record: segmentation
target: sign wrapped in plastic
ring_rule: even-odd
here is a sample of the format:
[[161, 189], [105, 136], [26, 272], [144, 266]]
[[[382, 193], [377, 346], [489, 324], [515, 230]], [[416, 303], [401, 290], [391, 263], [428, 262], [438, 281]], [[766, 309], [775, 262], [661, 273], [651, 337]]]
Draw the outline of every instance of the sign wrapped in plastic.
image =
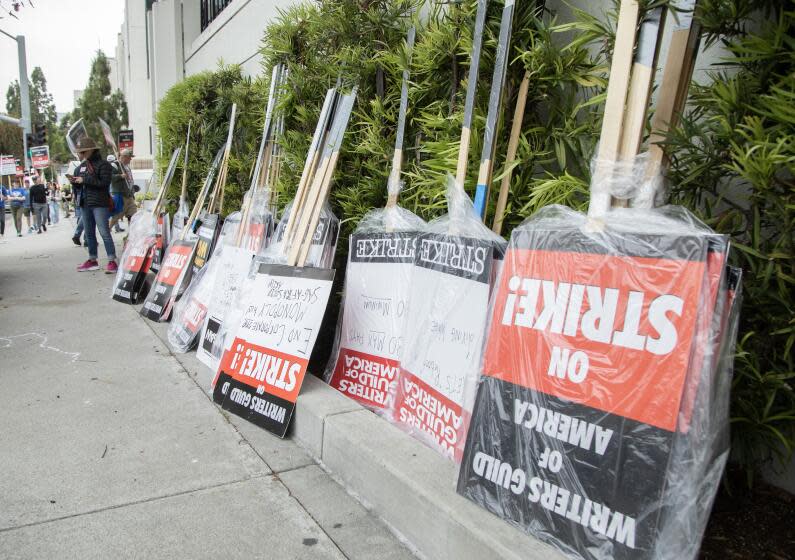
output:
[[492, 283], [505, 247], [505, 241], [483, 225], [464, 191], [450, 177], [447, 190], [449, 213], [429, 223], [418, 238], [408, 297], [408, 313], [404, 330], [406, 339], [400, 362], [400, 373], [391, 417], [397, 425], [451, 459], [460, 460], [466, 431], [467, 413], [464, 405], [465, 387], [477, 379]]
[[156, 221], [150, 212], [138, 212], [131, 217], [128, 239], [124, 249], [115, 281], [112, 295], [113, 299], [123, 303], [136, 304], [142, 295], [146, 296], [146, 277], [151, 265], [154, 254], [156, 242]]
[[190, 281], [191, 264], [196, 248], [196, 237], [188, 240], [175, 240], [168, 248], [159, 271], [140, 311], [141, 315], [149, 319], [160, 322], [168, 321], [171, 315], [174, 302], [180, 297]]
[[343, 315], [337, 333], [337, 340], [326, 375], [330, 385], [365, 406], [378, 412], [392, 409], [398, 381], [401, 354], [404, 344], [404, 327], [407, 315], [412, 270], [415, 259], [419, 232], [426, 223], [409, 211], [396, 206], [372, 211], [366, 215], [350, 238], [350, 244], [343, 305]]
[[601, 226], [593, 229], [585, 216], [564, 207], [550, 205], [513, 231], [494, 299], [479, 383], [458, 481], [458, 492], [503, 518], [573, 556], [595, 560], [688, 558], [695, 554], [727, 455], [729, 375], [718, 371], [721, 353], [729, 352], [735, 338], [725, 319], [734, 299], [724, 273], [728, 243], [682, 210], [614, 210], [606, 215]]

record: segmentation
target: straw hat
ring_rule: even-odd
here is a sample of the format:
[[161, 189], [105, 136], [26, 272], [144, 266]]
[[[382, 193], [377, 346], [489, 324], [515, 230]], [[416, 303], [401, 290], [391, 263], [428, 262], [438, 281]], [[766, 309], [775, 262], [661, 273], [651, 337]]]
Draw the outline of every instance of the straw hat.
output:
[[78, 141], [76, 148], [76, 151], [79, 153], [88, 152], [97, 149], [97, 145], [92, 138], [85, 136]]

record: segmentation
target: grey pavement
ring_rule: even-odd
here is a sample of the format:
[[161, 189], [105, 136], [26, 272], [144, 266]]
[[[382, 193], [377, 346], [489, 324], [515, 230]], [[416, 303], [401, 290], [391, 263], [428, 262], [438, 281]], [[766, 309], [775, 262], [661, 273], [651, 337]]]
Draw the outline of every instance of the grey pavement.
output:
[[[280, 440], [216, 407], [207, 394], [211, 374], [190, 354], [174, 356], [165, 343], [165, 327], [140, 318], [136, 309], [110, 300], [112, 276], [99, 272], [78, 273], [75, 269], [87, 252], [71, 243], [71, 220], [62, 220], [47, 233], [17, 238], [9, 220], [0, 248], [0, 558], [371, 558], [406, 559], [415, 557], [387, 527], [335, 482], [302, 448], [289, 439]], [[104, 251], [100, 246], [100, 261], [104, 266]], [[120, 253], [121, 235], [115, 234]]]

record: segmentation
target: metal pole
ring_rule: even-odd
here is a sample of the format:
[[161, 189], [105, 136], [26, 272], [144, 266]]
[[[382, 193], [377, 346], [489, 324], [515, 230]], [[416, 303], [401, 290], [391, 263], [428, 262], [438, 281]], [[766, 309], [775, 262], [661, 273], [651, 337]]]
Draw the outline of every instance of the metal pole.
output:
[[31, 133], [32, 129], [30, 105], [27, 72], [26, 56], [25, 39], [23, 35], [18, 35], [16, 39], [18, 47], [20, 95], [22, 123], [23, 127], [23, 146], [25, 162], [25, 167], [30, 167], [30, 160], [28, 154], [27, 138], [26, 133]]

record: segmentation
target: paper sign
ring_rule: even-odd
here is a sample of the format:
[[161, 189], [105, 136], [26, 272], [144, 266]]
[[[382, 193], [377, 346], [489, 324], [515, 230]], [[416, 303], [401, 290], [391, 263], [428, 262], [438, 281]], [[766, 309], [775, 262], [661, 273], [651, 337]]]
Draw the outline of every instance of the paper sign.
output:
[[214, 385], [213, 400], [224, 408], [256, 424], [281, 437], [286, 433], [325, 311], [331, 290], [334, 271], [330, 269], [288, 267], [283, 265], [262, 264], [247, 291], [246, 308], [229, 350], [224, 352]]
[[408, 312], [408, 298], [410, 290], [410, 281], [417, 243], [417, 232], [396, 232], [392, 233], [356, 233], [351, 236], [349, 258], [347, 269], [343, 318], [340, 330], [339, 354], [329, 384], [348, 396], [374, 410], [392, 409], [400, 369], [399, 362], [404, 344], [404, 326]]
[[465, 381], [477, 377], [489, 298], [489, 285], [494, 261], [492, 244], [482, 239], [434, 234], [424, 234], [419, 237], [414, 269], [411, 278], [411, 296], [406, 332], [406, 345], [401, 362], [401, 376], [397, 388], [394, 421], [404, 429], [418, 435], [431, 446], [450, 458], [459, 460], [463, 449], [463, 429], [465, 421], [462, 409]]
[[32, 166], [37, 169], [47, 168], [50, 164], [49, 151], [49, 147], [45, 145], [41, 146], [30, 147]]
[[141, 315], [156, 321], [168, 321], [174, 302], [184, 289], [190, 277], [190, 265], [196, 246], [195, 240], [191, 241], [176, 240], [168, 249], [160, 269], [140, 311]]
[[483, 362], [483, 368], [459, 477], [458, 492], [519, 527], [586, 558], [646, 559], [651, 557], [684, 388], [692, 369], [693, 341], [698, 328], [700, 305], [705, 301], [708, 242], [706, 236], [619, 235], [610, 232], [590, 237], [576, 229], [561, 231], [539, 231], [515, 229], [497, 290]]

